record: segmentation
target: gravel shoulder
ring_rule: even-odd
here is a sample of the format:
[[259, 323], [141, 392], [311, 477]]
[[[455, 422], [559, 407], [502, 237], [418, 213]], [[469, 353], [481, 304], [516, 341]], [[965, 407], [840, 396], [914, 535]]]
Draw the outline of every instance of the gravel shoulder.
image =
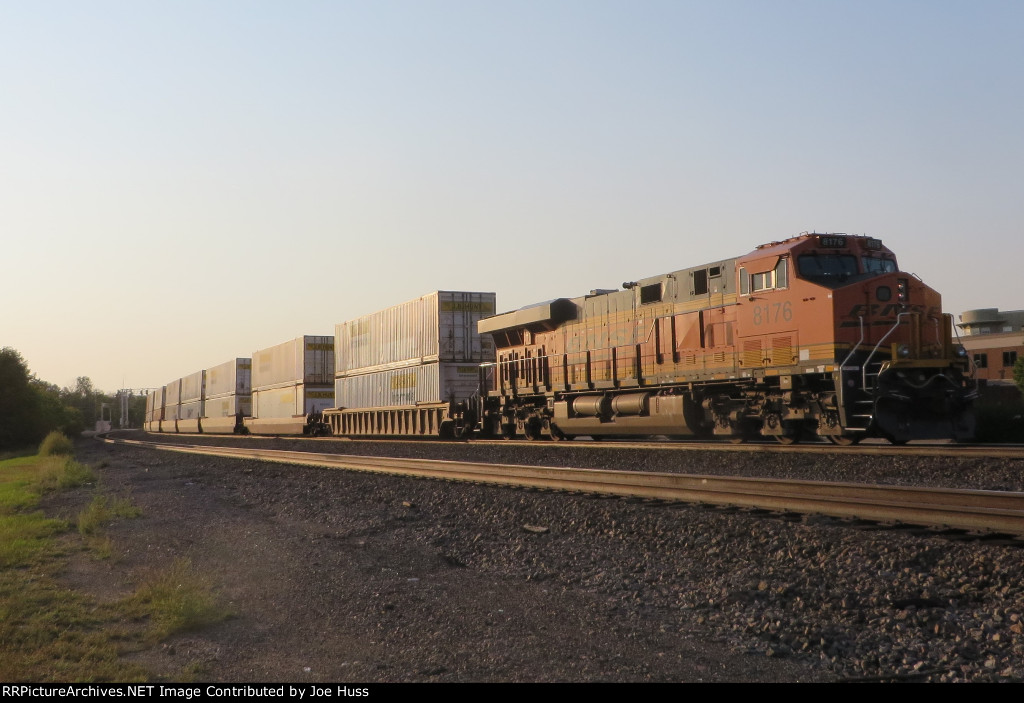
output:
[[[102, 599], [124, 594], [148, 571], [184, 556], [212, 578], [234, 617], [206, 630], [177, 637], [135, 657], [163, 680], [392, 682], [551, 681], [820, 681], [906, 677], [927, 680], [1016, 680], [1024, 674], [1024, 552], [1015, 547], [876, 528], [860, 529], [823, 519], [788, 520], [759, 514], [592, 498], [183, 455], [87, 442], [79, 447], [79, 459], [97, 467], [104, 491], [130, 496], [144, 514], [109, 529], [117, 556], [107, 563], [76, 556], [66, 580]], [[693, 473], [740, 472], [759, 455], [767, 465], [785, 462], [769, 454], [707, 459], [696, 454], [683, 461]], [[576, 466], [586, 453], [580, 449], [561, 460]], [[432, 456], [452, 448], [409, 450]], [[50, 506], [73, 515], [74, 505]], [[937, 472], [956, 474], [939, 460]]]

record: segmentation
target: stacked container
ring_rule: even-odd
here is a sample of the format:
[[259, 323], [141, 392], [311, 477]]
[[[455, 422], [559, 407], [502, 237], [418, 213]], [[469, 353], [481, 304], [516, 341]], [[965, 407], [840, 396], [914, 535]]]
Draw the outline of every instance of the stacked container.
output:
[[337, 407], [345, 409], [404, 407], [440, 403], [468, 398], [478, 390], [478, 364], [495, 361], [493, 343], [489, 335], [482, 337], [477, 330], [477, 321], [495, 314], [495, 293], [439, 291], [354, 320], [336, 325], [334, 390]]
[[334, 407], [334, 390], [332, 384], [335, 363], [334, 340], [328, 336], [306, 336], [254, 353], [251, 362], [252, 416], [257, 419], [252, 423], [262, 431], [285, 432], [294, 430], [294, 422], [280, 422], [280, 420], [304, 421], [307, 415]]
[[163, 419], [165, 387], [160, 387], [147, 394], [147, 401], [145, 419], [145, 428], [147, 431], [156, 432], [160, 431], [160, 423]]
[[177, 421], [180, 416], [180, 402], [181, 380], [180, 378], [166, 384], [168, 385], [164, 386], [164, 409], [163, 422], [160, 427], [163, 432], [177, 432]]
[[204, 432], [229, 432], [234, 430], [238, 414], [244, 417], [251, 416], [251, 358], [236, 358], [205, 370], [206, 397], [202, 424]]
[[200, 431], [200, 419], [204, 413], [206, 371], [199, 371], [180, 379], [180, 399], [178, 413], [178, 432], [196, 433]]

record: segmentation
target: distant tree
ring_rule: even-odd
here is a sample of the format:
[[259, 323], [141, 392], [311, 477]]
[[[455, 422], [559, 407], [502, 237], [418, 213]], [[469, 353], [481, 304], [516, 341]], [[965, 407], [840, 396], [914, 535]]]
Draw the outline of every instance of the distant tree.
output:
[[39, 408], [44, 426], [50, 430], [57, 430], [69, 438], [77, 437], [85, 427], [81, 411], [76, 407], [70, 406], [64, 402], [61, 389], [57, 386], [34, 378], [31, 383], [38, 397]]
[[1024, 393], [1024, 355], [1023, 357], [1018, 358], [1013, 368], [1013, 375], [1016, 386]]
[[43, 429], [43, 423], [40, 412], [38, 396], [30, 384], [32, 378], [27, 365], [18, 351], [6, 346], [0, 352], [0, 449], [20, 448], [38, 443], [46, 433]]
[[93, 428], [98, 417], [98, 410], [100, 403], [110, 401], [96, 391], [89, 377], [81, 376], [76, 379], [75, 388], [65, 387], [61, 393], [61, 397], [64, 404], [78, 410], [83, 426], [87, 429]]

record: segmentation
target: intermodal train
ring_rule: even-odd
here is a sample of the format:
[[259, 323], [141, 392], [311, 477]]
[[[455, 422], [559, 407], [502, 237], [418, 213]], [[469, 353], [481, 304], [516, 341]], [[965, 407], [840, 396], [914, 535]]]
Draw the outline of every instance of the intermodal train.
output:
[[[723, 438], [735, 442], [770, 436], [785, 444], [818, 437], [843, 445], [878, 436], [897, 444], [916, 439], [970, 439], [974, 433], [973, 399], [978, 394], [969, 357], [955, 339], [952, 317], [942, 312], [940, 295], [914, 275], [902, 272], [893, 253], [879, 239], [862, 235], [808, 233], [760, 246], [748, 254], [622, 284], [622, 289], [592, 291], [580, 297], [550, 300], [510, 312], [482, 317], [476, 325], [488, 357], [458, 370], [473, 377], [471, 388], [434, 383], [445, 397], [394, 403], [370, 400], [371, 407], [344, 405], [340, 379], [335, 406], [308, 414], [298, 431], [316, 434], [482, 436], [555, 440], [665, 435], [671, 437]], [[405, 371], [402, 383], [416, 383], [416, 376]], [[235, 429], [243, 428], [246, 420], [240, 416]]]

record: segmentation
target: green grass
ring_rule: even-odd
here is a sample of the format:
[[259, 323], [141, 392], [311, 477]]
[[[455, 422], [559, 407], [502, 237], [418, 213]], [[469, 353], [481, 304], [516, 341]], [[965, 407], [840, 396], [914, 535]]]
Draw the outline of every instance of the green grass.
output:
[[51, 431], [44, 439], [40, 445], [38, 452], [39, 456], [52, 456], [56, 455], [71, 456], [74, 452], [74, 446], [70, 439], [61, 433], [56, 431]]
[[[123, 662], [124, 654], [147, 648], [174, 633], [202, 628], [225, 619], [230, 614], [219, 605], [211, 582], [184, 560], [176, 561], [170, 568], [153, 572], [133, 595], [113, 603], [102, 603], [62, 586], [58, 578], [68, 558], [67, 549], [77, 549], [75, 539], [106, 559], [114, 551], [110, 539], [102, 534], [104, 526], [116, 519], [135, 517], [142, 512], [128, 500], [96, 495], [77, 518], [78, 537], [66, 521], [48, 518], [37, 508], [44, 493], [97, 483], [92, 470], [65, 455], [21, 457], [0, 461], [0, 681], [49, 682], [144, 681], [150, 677], [143, 668]], [[58, 541], [60, 535], [75, 538]]]
[[96, 495], [88, 507], [78, 515], [77, 522], [78, 531], [84, 535], [94, 535], [117, 518], [133, 518], [141, 515], [141, 509], [133, 505], [129, 499], [111, 499], [105, 495]]
[[215, 595], [211, 581], [204, 575], [198, 572], [187, 559], [176, 559], [170, 568], [153, 574], [138, 589], [129, 602], [148, 614], [153, 624], [152, 634], [161, 640], [174, 633], [198, 630], [230, 618], [231, 613], [220, 605]]

